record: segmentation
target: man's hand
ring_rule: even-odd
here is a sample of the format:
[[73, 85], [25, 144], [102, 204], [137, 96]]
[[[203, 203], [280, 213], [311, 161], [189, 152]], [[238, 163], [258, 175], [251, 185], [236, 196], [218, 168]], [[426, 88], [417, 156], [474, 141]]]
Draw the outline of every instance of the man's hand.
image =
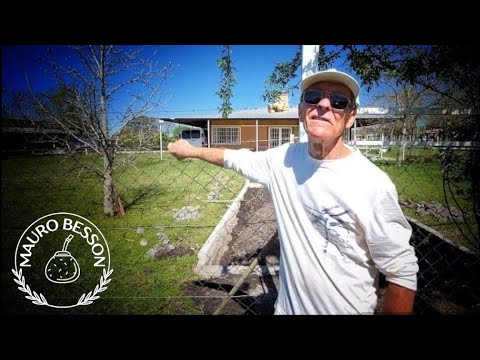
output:
[[181, 139], [171, 143], [169, 143], [167, 148], [168, 148], [169, 153], [179, 160], [182, 160], [186, 158], [192, 157], [196, 148], [186, 141], [186, 140]]
[[224, 157], [224, 149], [220, 148], [213, 148], [197, 147], [193, 146], [185, 140], [182, 139], [168, 144], [168, 149], [169, 153], [173, 155], [176, 159], [181, 160], [188, 158], [195, 158], [203, 160], [218, 166], [223, 167]]

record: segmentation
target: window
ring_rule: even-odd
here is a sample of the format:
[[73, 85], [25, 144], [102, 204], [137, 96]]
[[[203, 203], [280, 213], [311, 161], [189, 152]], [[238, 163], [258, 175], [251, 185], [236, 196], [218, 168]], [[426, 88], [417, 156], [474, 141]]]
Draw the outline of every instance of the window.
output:
[[184, 139], [199, 139], [200, 137], [200, 130], [182, 130], [181, 134], [181, 138]]
[[198, 130], [192, 130], [191, 133], [191, 138], [194, 139], [199, 139], [200, 137], [200, 131]]
[[240, 138], [240, 127], [212, 127], [212, 136], [213, 134], [212, 142], [215, 144], [219, 144], [238, 145], [241, 143]]
[[190, 130], [183, 130], [181, 133], [181, 138], [184, 139], [189, 139], [191, 138], [191, 134]]
[[292, 133], [292, 128], [288, 127], [289, 128], [275, 127], [270, 127], [269, 130], [269, 146], [270, 148], [279, 146], [286, 143], [290, 142], [290, 136]]
[[182, 130], [180, 134], [180, 138], [187, 140], [191, 145], [195, 146], [199, 146], [199, 147], [207, 145], [205, 139], [205, 133], [203, 129], [185, 129], [187, 130]]

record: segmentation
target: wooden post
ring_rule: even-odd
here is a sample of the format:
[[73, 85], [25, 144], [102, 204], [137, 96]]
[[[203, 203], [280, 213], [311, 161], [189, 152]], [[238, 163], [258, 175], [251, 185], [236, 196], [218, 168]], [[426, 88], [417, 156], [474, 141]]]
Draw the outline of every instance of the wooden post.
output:
[[212, 147], [211, 146], [210, 143], [211, 145], [211, 128], [210, 119], [208, 119], [207, 122], [207, 138], [208, 148]]
[[259, 134], [258, 123], [258, 119], [256, 119], [255, 127], [256, 137], [256, 150], [258, 153], [259, 149]]

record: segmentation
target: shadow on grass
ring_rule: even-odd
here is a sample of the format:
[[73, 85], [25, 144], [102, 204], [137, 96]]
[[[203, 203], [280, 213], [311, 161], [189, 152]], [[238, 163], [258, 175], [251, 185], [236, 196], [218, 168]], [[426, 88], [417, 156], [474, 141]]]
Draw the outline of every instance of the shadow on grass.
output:
[[167, 193], [166, 189], [158, 185], [151, 185], [136, 191], [131, 201], [125, 203], [124, 206], [125, 211], [134, 207], [141, 205], [149, 200], [156, 197], [160, 197]]

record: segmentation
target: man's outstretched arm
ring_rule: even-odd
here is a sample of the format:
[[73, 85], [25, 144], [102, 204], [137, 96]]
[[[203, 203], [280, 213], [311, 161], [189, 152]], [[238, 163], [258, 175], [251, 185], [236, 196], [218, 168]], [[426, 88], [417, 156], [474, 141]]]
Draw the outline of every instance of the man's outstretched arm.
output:
[[224, 155], [225, 149], [217, 148], [211, 148], [195, 147], [190, 144], [185, 140], [182, 139], [168, 144], [168, 149], [169, 153], [173, 155], [176, 159], [181, 160], [188, 158], [195, 158], [203, 160], [215, 165], [222, 167], [224, 166]]

